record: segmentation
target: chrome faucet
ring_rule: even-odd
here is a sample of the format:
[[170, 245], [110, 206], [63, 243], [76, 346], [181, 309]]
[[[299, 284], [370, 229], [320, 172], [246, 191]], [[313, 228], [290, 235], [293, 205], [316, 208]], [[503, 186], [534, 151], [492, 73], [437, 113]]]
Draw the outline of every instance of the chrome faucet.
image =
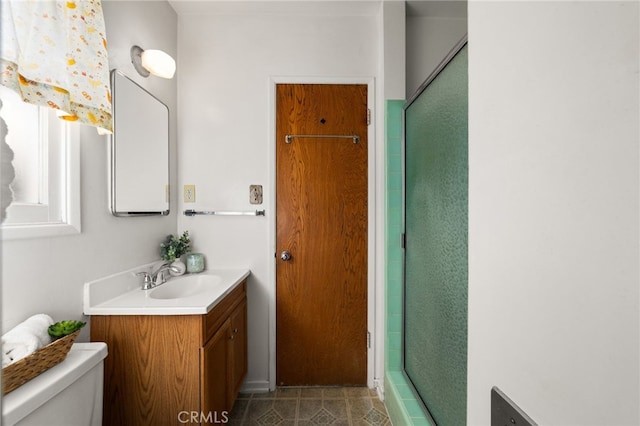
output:
[[142, 289], [145, 290], [151, 289], [164, 283], [167, 281], [165, 274], [166, 271], [181, 272], [177, 267], [170, 265], [167, 261], [158, 266], [156, 270], [148, 272], [144, 271], [135, 274], [139, 276], [143, 276], [143, 282]]

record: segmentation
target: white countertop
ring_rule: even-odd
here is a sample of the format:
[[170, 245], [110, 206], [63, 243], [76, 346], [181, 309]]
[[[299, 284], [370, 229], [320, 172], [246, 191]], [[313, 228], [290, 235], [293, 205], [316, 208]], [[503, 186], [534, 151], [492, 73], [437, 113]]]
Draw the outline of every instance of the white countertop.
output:
[[[142, 279], [134, 274], [141, 269], [132, 270], [84, 284], [84, 314], [89, 315], [184, 315], [203, 314], [207, 313], [246, 278], [250, 275], [250, 271], [246, 269], [221, 269], [209, 270], [196, 274], [187, 274], [177, 277], [171, 277], [167, 282], [149, 290], [141, 290]], [[186, 289], [190, 283], [199, 286], [192, 292], [185, 292], [185, 296], [170, 298], [156, 298], [161, 292], [165, 293], [169, 290], [176, 289], [179, 293], [182, 282]], [[200, 285], [196, 280], [206, 281], [206, 285]]]

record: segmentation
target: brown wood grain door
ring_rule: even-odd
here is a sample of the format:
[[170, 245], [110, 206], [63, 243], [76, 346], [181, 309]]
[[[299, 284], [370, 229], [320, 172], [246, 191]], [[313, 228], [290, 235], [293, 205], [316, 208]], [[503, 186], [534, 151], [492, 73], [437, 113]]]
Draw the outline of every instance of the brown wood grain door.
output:
[[[365, 385], [367, 380], [367, 168], [367, 85], [301, 84], [277, 84], [276, 89], [276, 187], [277, 199], [276, 259], [277, 385], [284, 386], [343, 385]], [[280, 257], [285, 251], [290, 253], [290, 259], [284, 260]], [[353, 138], [349, 135], [357, 135], [359, 139], [355, 144]], [[294, 135], [287, 142], [286, 135]]]

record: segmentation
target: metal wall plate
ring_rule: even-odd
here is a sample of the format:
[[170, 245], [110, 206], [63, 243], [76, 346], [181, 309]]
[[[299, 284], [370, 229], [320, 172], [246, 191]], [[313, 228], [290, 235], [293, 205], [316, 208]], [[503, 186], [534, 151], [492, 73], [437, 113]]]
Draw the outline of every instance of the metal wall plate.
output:
[[250, 204], [262, 204], [263, 200], [263, 190], [262, 185], [250, 185]]
[[494, 386], [491, 391], [491, 426], [536, 426], [538, 425], [498, 388]]

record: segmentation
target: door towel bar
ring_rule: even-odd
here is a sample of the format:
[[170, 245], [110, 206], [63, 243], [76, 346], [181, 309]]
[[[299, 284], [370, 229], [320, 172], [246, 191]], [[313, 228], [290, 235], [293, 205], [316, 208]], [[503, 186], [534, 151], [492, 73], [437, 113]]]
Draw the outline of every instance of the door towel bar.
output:
[[354, 144], [358, 144], [361, 138], [357, 135], [285, 135], [285, 141], [287, 144], [291, 144], [294, 138], [343, 138], [352, 139]]
[[203, 211], [189, 210], [185, 210], [183, 214], [187, 216], [204, 215], [210, 215], [233, 216], [265, 216], [265, 210], [245, 211]]

